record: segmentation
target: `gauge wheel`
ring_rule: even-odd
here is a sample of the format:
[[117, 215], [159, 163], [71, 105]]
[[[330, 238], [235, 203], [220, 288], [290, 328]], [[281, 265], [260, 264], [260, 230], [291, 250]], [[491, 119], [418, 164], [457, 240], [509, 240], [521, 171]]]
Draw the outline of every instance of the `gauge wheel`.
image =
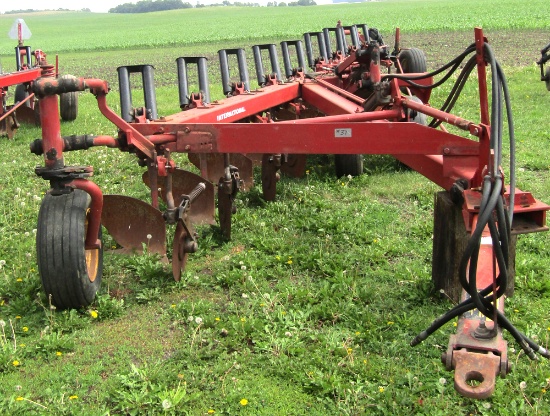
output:
[[[78, 92], [74, 91], [60, 94], [60, 116], [63, 121], [72, 121], [76, 119], [78, 114]], [[59, 78], [64, 79], [75, 79], [75, 77], [71, 75], [64, 75]]]
[[425, 55], [423, 51], [417, 48], [412, 48], [408, 49], [405, 49], [400, 52], [398, 56], [401, 66], [403, 73], [423, 73], [427, 71], [427, 64]]
[[80, 308], [86, 307], [92, 303], [101, 283], [103, 264], [103, 248], [86, 250], [85, 244], [88, 222], [88, 214], [91, 201], [91, 197], [86, 192], [77, 189], [67, 194], [58, 195], [46, 194], [41, 204], [38, 220], [36, 243], [38, 267], [42, 282], [43, 289], [51, 304], [59, 309]]
[[[17, 103], [22, 101], [27, 98], [29, 94], [25, 85], [23, 84], [18, 84], [15, 89], [14, 98], [14, 103], [17, 104]], [[25, 104], [26, 107], [30, 107], [30, 100], [28, 100]]]
[[360, 176], [363, 172], [363, 155], [349, 154], [341, 154], [339, 155], [335, 155], [335, 172], [337, 177], [348, 176], [348, 175], [355, 176]]

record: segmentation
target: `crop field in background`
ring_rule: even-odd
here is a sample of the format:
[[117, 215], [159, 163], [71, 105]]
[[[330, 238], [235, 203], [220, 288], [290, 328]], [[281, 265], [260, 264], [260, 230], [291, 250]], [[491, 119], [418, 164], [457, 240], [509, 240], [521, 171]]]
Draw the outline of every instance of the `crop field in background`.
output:
[[[0, 401], [1, 414], [104, 415], [108, 414], [343, 415], [545, 415], [550, 413], [550, 362], [528, 360], [509, 336], [509, 358], [514, 367], [506, 379], [499, 379], [493, 397], [475, 402], [454, 392], [452, 373], [447, 372], [439, 359], [455, 329], [450, 323], [414, 349], [408, 346], [414, 336], [452, 306], [450, 301], [432, 288], [431, 277], [433, 198], [440, 188], [386, 156], [365, 156], [365, 173], [360, 177], [336, 179], [331, 156], [310, 156], [304, 179], [281, 178], [275, 203], [265, 203], [259, 186], [238, 195], [231, 242], [222, 240], [218, 226], [199, 227], [199, 252], [190, 255], [187, 270], [178, 284], [172, 280], [171, 269], [150, 254], [121, 257], [105, 252], [103, 285], [93, 306], [83, 311], [55, 311], [41, 292], [34, 243], [38, 210], [48, 184], [35, 176], [34, 167], [43, 161], [29, 152], [28, 143], [40, 136], [40, 128], [22, 125], [12, 142], [0, 137]], [[431, 69], [459, 54], [473, 41], [473, 26], [483, 26], [507, 77], [511, 94], [517, 140], [517, 186], [550, 204], [549, 121], [550, 93], [546, 90], [534, 62], [550, 39], [546, 2], [407, 0], [297, 8], [208, 8], [142, 15], [104, 15], [73, 13], [22, 15], [34, 35], [28, 44], [45, 50], [51, 63], [58, 52], [62, 73], [106, 79], [114, 85], [107, 101], [119, 113], [115, 68], [123, 64], [154, 63], [160, 116], [178, 111], [174, 60], [179, 56], [208, 55], [213, 95], [220, 95], [216, 50], [249, 45], [301, 38], [302, 33], [334, 26], [339, 18], [344, 24], [363, 23], [379, 28], [390, 46], [396, 25], [402, 29], [404, 44], [424, 49]], [[550, 248], [548, 232], [518, 237], [515, 294], [505, 302], [507, 315], [518, 328], [548, 347], [550, 338]], [[97, 148], [65, 154], [67, 165], [94, 165], [94, 181], [107, 193], [149, 198], [134, 156], [111, 149]], [[62, 134], [116, 134], [115, 128], [99, 113], [94, 96], [82, 92], [77, 121], [62, 124]], [[476, 89], [469, 84], [457, 106], [458, 115], [478, 121]], [[0, 37], [0, 56], [4, 71], [14, 70], [13, 41]], [[7, 32], [16, 16], [1, 15], [0, 34]], [[450, 85], [433, 94], [433, 106], [442, 104]], [[178, 165], [191, 169], [184, 155], [174, 155]], [[106, 249], [114, 244], [105, 234]]]
[[[477, 26], [490, 30], [544, 29], [548, 27], [547, 3], [542, 0], [519, 1], [515, 0], [453, 0], [449, 1], [433, 0], [386, 0], [366, 3], [309, 7], [235, 8], [217, 7], [131, 15], [70, 13], [30, 14], [24, 17], [33, 34], [31, 46], [52, 53], [155, 47], [184, 46], [211, 43], [221, 43], [279, 39], [299, 39], [303, 33], [333, 26], [338, 19], [349, 23], [365, 23], [387, 34], [399, 27], [411, 33], [460, 31]], [[10, 54], [14, 45], [4, 34], [8, 32], [16, 15], [1, 15], [0, 22], [0, 55]]]

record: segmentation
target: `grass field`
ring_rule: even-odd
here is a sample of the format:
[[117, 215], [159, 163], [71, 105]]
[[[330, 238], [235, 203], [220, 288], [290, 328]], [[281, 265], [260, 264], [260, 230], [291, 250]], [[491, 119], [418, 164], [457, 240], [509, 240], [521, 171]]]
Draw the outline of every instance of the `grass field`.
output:
[[[474, 0], [451, 1], [429, 0], [386, 0], [366, 3], [294, 8], [290, 7], [258, 8], [221, 8], [187, 9], [176, 11], [129, 15], [105, 14], [67, 13], [30, 14], [23, 16], [33, 35], [29, 44], [52, 54], [56, 53], [137, 48], [200, 45], [207, 43], [234, 42], [281, 39], [299, 39], [303, 33], [333, 26], [338, 19], [346, 22], [365, 23], [387, 34], [399, 27], [408, 32], [437, 32], [460, 31], [478, 26], [488, 30], [547, 29], [546, 2], [542, 0], [523, 2], [516, 0], [487, 0], [482, 2]], [[13, 42], [5, 36], [0, 36], [0, 56], [9, 55], [13, 50]], [[1, 15], [0, 20], [0, 33], [7, 33], [16, 15]]]
[[[449, 324], [416, 348], [408, 347], [413, 337], [452, 305], [432, 289], [431, 277], [433, 198], [439, 187], [384, 156], [366, 156], [364, 176], [336, 179], [329, 156], [310, 157], [305, 179], [282, 178], [275, 203], [265, 203], [258, 188], [238, 195], [231, 242], [223, 241], [217, 227], [200, 227], [199, 251], [191, 256], [181, 282], [173, 282], [170, 269], [151, 255], [122, 257], [106, 252], [103, 286], [94, 305], [83, 311], [54, 311], [42, 293], [36, 264], [35, 239], [37, 212], [47, 184], [35, 176], [34, 167], [43, 161], [28, 152], [28, 143], [41, 135], [38, 127], [22, 126], [13, 142], [1, 137], [0, 175], [0, 413], [14, 415], [44, 414], [65, 415], [149, 414], [346, 415], [469, 415], [545, 415], [550, 413], [550, 369], [548, 361], [531, 362], [509, 336], [512, 370], [506, 379], [498, 379], [496, 393], [488, 400], [472, 401], [455, 393], [451, 375], [438, 360], [455, 328]], [[432, 67], [463, 50], [472, 40], [472, 27], [481, 24], [495, 44], [509, 82], [517, 134], [518, 187], [550, 203], [550, 163], [545, 155], [550, 139], [550, 126], [547, 121], [550, 94], [539, 80], [538, 68], [532, 64], [550, 38], [544, 2], [408, 0], [351, 5], [274, 9], [206, 9], [132, 16], [61, 13], [23, 16], [34, 34], [29, 44], [44, 49], [50, 58], [58, 52], [63, 70], [78, 76], [107, 78], [115, 88], [108, 98], [111, 106], [118, 112], [115, 67], [126, 63], [155, 63], [160, 114], [168, 114], [178, 109], [173, 60], [180, 55], [215, 54], [219, 48], [299, 38], [305, 32], [332, 26], [339, 19], [346, 23], [368, 22], [390, 39], [395, 26], [412, 35], [406, 40], [424, 49]], [[517, 249], [515, 295], [506, 301], [507, 313], [516, 326], [548, 348], [550, 333], [549, 233], [520, 236]], [[105, 193], [119, 193], [147, 199], [147, 189], [139, 180], [142, 170], [131, 156], [112, 149], [98, 148], [67, 154], [67, 165], [94, 165], [94, 180]], [[100, 114], [92, 94], [81, 94], [78, 120], [62, 124], [62, 134], [116, 134], [115, 129]], [[475, 91], [468, 89], [459, 109], [462, 115], [477, 120]], [[14, 42], [1, 38], [0, 53], [4, 70], [11, 70]], [[0, 33], [7, 32], [15, 16], [0, 16]], [[180, 164], [187, 167], [186, 157], [177, 157]]]

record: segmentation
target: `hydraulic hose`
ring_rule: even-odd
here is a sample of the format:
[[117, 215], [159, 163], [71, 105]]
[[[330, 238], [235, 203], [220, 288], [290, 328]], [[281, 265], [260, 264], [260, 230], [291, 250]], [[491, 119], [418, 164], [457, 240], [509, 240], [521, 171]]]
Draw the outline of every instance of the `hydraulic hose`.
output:
[[[438, 69], [429, 73], [419, 75], [399, 74], [388, 74], [383, 76], [382, 80], [394, 78], [400, 79], [415, 87], [423, 89], [432, 89], [438, 87], [448, 80], [448, 79], [458, 68], [466, 56], [475, 51], [475, 45], [472, 44], [461, 54], [445, 65]], [[413, 82], [413, 80], [418, 80], [436, 76], [448, 69], [451, 68], [443, 78], [435, 83], [428, 85], [422, 85]]]
[[[508, 262], [514, 206], [515, 184], [515, 138], [509, 91], [501, 66], [496, 60], [492, 48], [485, 42], [484, 47], [485, 58], [491, 69], [491, 132], [490, 147], [492, 156], [490, 173], [483, 179], [481, 200], [477, 224], [468, 241], [459, 265], [459, 281], [470, 297], [433, 321], [431, 325], [412, 340], [411, 346], [417, 345], [438, 329], [451, 320], [473, 309], [477, 309], [480, 313], [494, 320], [495, 324], [507, 330], [531, 359], [536, 359], [535, 352], [546, 358], [550, 358], [550, 352], [519, 331], [495, 306], [494, 301], [504, 295], [508, 285]], [[486, 227], [489, 229], [494, 255], [499, 272], [494, 283], [481, 290], [477, 290], [477, 267], [482, 234]], [[507, 211], [503, 199], [503, 180], [498, 169], [502, 162], [503, 144], [503, 120], [504, 112], [503, 103], [505, 107], [509, 136], [510, 158], [510, 198]], [[470, 45], [463, 53], [439, 70], [420, 76], [409, 76], [402, 74], [389, 74], [385, 78], [393, 77], [401, 79], [418, 88], [432, 88], [442, 84], [441, 80], [429, 86], [418, 85], [412, 81], [439, 74], [446, 69], [451, 68], [443, 80], [447, 80], [469, 53], [475, 52], [475, 45]], [[447, 113], [453, 108], [469, 76], [476, 64], [476, 57], [472, 56], [466, 63], [441, 109]], [[430, 127], [437, 127], [441, 122], [435, 119], [430, 123]]]

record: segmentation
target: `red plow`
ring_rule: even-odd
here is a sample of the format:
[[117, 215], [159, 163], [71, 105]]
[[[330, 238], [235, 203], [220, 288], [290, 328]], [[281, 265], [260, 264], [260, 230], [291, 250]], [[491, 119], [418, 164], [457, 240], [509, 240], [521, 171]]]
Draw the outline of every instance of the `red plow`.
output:
[[[251, 89], [244, 49], [225, 49], [218, 52], [225, 99], [211, 101], [206, 57], [181, 57], [176, 60], [181, 112], [162, 117], [157, 114], [153, 67], [148, 64], [118, 67], [121, 107], [120, 117], [107, 106], [108, 84], [100, 79], [56, 79], [50, 66], [43, 65], [41, 76], [33, 82], [33, 92], [39, 99], [43, 138], [31, 143], [31, 152], [44, 156], [44, 163], [35, 173], [52, 184], [39, 212], [37, 240], [38, 265], [46, 294], [58, 308], [83, 308], [92, 302], [101, 280], [102, 261], [101, 224], [125, 251], [141, 250], [143, 245], [167, 258], [166, 224], [176, 226], [170, 253], [174, 278], [179, 280], [189, 255], [197, 249], [196, 223], [214, 223], [216, 194], [220, 229], [230, 239], [236, 194], [253, 186], [252, 168], [260, 163], [263, 197], [270, 202], [276, 197], [276, 185], [280, 172], [295, 176], [304, 175], [307, 154], [335, 154], [337, 175], [356, 175], [362, 173], [362, 154], [389, 154], [445, 189], [436, 198], [434, 241], [434, 279], [438, 288], [461, 287], [460, 302], [410, 342], [416, 346], [444, 324], [458, 317], [458, 333], [452, 336], [443, 360], [449, 370], [455, 370], [455, 387], [461, 394], [474, 398], [486, 398], [494, 392], [496, 376], [508, 373], [507, 347], [501, 332], [506, 328], [529, 357], [550, 356], [549, 352], [517, 330], [504, 314], [504, 296], [510, 287], [516, 234], [545, 231], [548, 206], [515, 187], [513, 125], [506, 79], [481, 29], [475, 29], [475, 41], [450, 63], [435, 71], [427, 73], [425, 57], [419, 49], [401, 49], [399, 30], [393, 50], [384, 44], [379, 32], [364, 25], [340, 25], [304, 35], [303, 40], [281, 42], [284, 71], [280, 70], [277, 47], [273, 44], [252, 47], [259, 89]], [[92, 181], [93, 167], [65, 165], [65, 152], [103, 145], [134, 154], [145, 171], [142, 178], [150, 189], [150, 203], [120, 195], [104, 195]], [[100, 112], [118, 128], [117, 137], [92, 135], [60, 137], [58, 94], [88, 90], [96, 97]], [[479, 121], [466, 120], [451, 112], [467, 80], [472, 73], [477, 77], [479, 96]], [[441, 109], [430, 106], [431, 92], [454, 76], [454, 83]], [[184, 152], [200, 171], [200, 176], [178, 168], [170, 155]], [[141, 76], [145, 106], [134, 106], [130, 79]], [[502, 168], [504, 131], [509, 131], [510, 165], [507, 179]], [[189, 72], [197, 72], [200, 92], [189, 91]], [[462, 239], [464, 245], [459, 250], [453, 242]]]
[[[24, 40], [30, 38], [31, 34], [23, 19], [16, 19], [9, 34], [12, 39], [19, 40], [15, 50], [16, 71], [9, 73], [3, 73], [0, 65], [0, 136], [6, 136], [12, 140], [21, 122], [29, 124], [40, 124], [40, 118], [37, 101], [31, 89], [31, 83], [42, 76], [42, 66], [47, 66], [46, 55], [41, 49], [32, 50], [30, 46], [24, 44]], [[60, 113], [62, 120], [71, 121], [76, 119], [78, 110], [78, 92], [68, 92], [60, 95]], [[14, 86], [13, 105], [7, 105], [8, 88]], [[59, 76], [57, 57], [56, 56], [55, 77]], [[68, 74], [64, 77], [72, 78]]]

